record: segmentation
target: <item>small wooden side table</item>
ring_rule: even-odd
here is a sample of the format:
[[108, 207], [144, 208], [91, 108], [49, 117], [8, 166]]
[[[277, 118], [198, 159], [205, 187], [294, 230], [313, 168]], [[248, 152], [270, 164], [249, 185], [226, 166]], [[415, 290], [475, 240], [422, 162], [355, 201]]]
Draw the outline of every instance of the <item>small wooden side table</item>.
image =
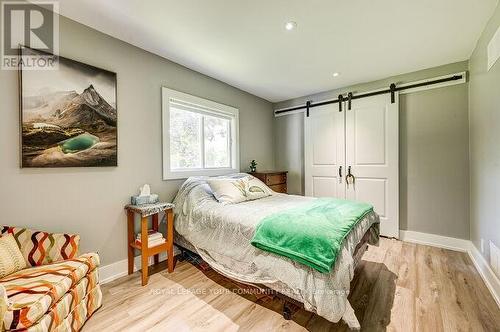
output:
[[[127, 245], [128, 251], [128, 275], [132, 274], [134, 266], [134, 249], [141, 250], [142, 286], [148, 284], [148, 279], [149, 257], [154, 255], [154, 261], [156, 265], [159, 261], [159, 252], [167, 252], [167, 267], [169, 273], [173, 272], [174, 268], [173, 235], [174, 230], [173, 219], [173, 212], [174, 204], [168, 203], [154, 203], [156, 204], [133, 205], [128, 205], [124, 208], [127, 210], [128, 230], [128, 241]], [[153, 230], [158, 231], [159, 227], [158, 217], [160, 212], [165, 212], [167, 224], [165, 237], [166, 242], [153, 247], [148, 247], [148, 217], [152, 215], [152, 224]], [[135, 242], [134, 223], [135, 212], [141, 216], [141, 243], [140, 245]]]

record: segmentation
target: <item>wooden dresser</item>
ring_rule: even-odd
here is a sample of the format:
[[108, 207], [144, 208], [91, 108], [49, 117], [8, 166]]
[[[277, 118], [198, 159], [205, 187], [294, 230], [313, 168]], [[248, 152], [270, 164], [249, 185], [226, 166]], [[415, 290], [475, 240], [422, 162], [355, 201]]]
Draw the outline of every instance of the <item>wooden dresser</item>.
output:
[[280, 193], [287, 193], [287, 171], [257, 171], [259, 172], [249, 173], [253, 176], [259, 179], [272, 189], [274, 191]]

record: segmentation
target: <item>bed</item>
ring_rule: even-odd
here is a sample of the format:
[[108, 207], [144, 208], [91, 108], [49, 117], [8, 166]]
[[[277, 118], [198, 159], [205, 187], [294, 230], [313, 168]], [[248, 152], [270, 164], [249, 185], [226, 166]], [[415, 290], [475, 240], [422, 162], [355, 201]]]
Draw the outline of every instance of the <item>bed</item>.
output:
[[377, 214], [373, 212], [368, 213], [355, 225], [342, 242], [341, 249], [330, 273], [322, 273], [310, 267], [279, 255], [261, 250], [251, 245], [251, 240], [260, 221], [267, 216], [316, 199], [315, 198], [275, 193], [267, 197], [235, 204], [223, 205], [216, 200], [205, 177], [193, 177], [186, 180], [179, 190], [175, 200], [175, 241], [177, 245], [195, 252], [216, 271], [227, 277], [243, 283], [267, 287], [287, 297], [303, 304], [304, 308], [321, 316], [332, 322], [336, 322], [343, 319], [350, 328], [361, 328], [347, 297], [350, 289], [350, 283], [353, 278], [355, 267], [368, 244], [377, 244], [379, 236], [379, 219]]

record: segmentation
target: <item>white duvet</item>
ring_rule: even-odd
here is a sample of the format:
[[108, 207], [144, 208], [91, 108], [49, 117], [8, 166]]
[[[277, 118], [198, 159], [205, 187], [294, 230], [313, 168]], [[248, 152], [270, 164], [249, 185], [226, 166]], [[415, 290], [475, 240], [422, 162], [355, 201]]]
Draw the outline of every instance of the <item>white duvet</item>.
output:
[[247, 283], [262, 284], [303, 303], [306, 310], [314, 312], [332, 322], [337, 322], [342, 318], [352, 328], [360, 328], [359, 323], [347, 298], [354, 272], [354, 264], [353, 254], [357, 244], [372, 225], [380, 221], [376, 213], [371, 213], [358, 223], [345, 240], [331, 273], [322, 273], [284, 257], [255, 248], [250, 243], [257, 225], [267, 215], [291, 208], [316, 198], [281, 194], [276, 194], [262, 199], [229, 205], [223, 205], [217, 202], [203, 177], [195, 177], [187, 180], [181, 187], [174, 201], [176, 240], [178, 244], [193, 249], [213, 268], [227, 277]]

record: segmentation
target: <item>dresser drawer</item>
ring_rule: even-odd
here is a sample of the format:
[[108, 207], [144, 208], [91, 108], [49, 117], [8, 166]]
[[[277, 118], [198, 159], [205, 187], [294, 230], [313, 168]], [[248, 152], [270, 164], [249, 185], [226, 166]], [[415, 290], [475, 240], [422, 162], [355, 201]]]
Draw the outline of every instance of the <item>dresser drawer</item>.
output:
[[286, 183], [281, 183], [283, 184], [270, 185], [269, 188], [276, 192], [281, 193], [287, 193], [287, 187]]
[[286, 173], [282, 173], [284, 174], [270, 174], [266, 175], [266, 185], [271, 186], [281, 184], [286, 184]]

